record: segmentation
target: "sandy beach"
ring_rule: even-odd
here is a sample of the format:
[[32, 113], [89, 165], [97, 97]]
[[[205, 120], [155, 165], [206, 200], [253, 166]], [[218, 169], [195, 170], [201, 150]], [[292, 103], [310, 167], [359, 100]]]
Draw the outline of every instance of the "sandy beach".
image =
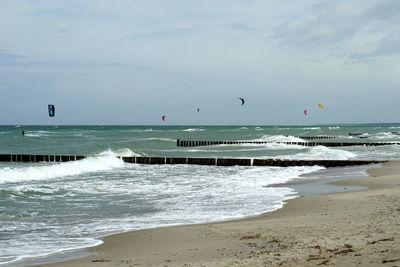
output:
[[104, 244], [92, 249], [93, 255], [85, 258], [40, 266], [80, 266], [85, 267], [94, 266], [98, 267], [107, 266], [400, 266], [400, 162], [390, 162], [380, 168], [369, 170], [370, 177], [340, 182], [340, 186], [368, 186], [368, 190], [322, 195], [302, 197], [290, 200], [282, 209], [253, 218], [226, 222], [188, 226], [183, 226], [130, 232], [111, 236], [104, 239]]

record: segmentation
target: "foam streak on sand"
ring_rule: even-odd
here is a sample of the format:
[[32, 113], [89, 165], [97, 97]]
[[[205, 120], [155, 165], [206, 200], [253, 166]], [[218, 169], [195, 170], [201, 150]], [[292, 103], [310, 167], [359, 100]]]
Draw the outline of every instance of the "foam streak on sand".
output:
[[386, 163], [383, 168], [369, 170], [370, 177], [337, 183], [341, 186], [357, 185], [368, 186], [369, 190], [297, 198], [289, 201], [284, 208], [258, 217], [227, 222], [190, 226], [184, 226], [138, 231], [116, 235], [105, 238], [105, 243], [94, 249], [95, 254], [86, 258], [54, 264], [48, 266], [100, 266], [136, 265], [141, 266], [314, 266], [320, 265], [339, 266], [381, 266], [386, 263], [400, 264], [400, 236], [399, 232], [400, 200], [400, 162]]

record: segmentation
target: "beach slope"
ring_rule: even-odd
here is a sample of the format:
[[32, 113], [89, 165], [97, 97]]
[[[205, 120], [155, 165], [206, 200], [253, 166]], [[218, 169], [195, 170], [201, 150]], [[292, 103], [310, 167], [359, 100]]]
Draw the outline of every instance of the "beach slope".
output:
[[104, 239], [104, 244], [93, 248], [94, 255], [85, 258], [41, 266], [54, 267], [80, 266], [84, 267], [121, 266], [326, 266], [400, 266], [400, 162], [390, 162], [381, 167], [369, 171], [370, 177], [341, 182], [341, 186], [357, 185], [368, 186], [368, 190], [343, 193], [302, 197], [290, 200], [282, 209], [254, 218], [218, 223], [188, 226], [183, 226], [131, 232], [110, 236]]

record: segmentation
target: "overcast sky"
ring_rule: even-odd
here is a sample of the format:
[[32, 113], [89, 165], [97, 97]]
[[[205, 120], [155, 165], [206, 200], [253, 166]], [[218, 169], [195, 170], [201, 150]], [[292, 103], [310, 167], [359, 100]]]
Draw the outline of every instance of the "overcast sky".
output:
[[[296, 0], [113, 0], [0, 0], [0, 124], [117, 124], [218, 125], [222, 124], [255, 125], [387, 122], [400, 122], [400, 0]], [[56, 118], [48, 118], [47, 104], [55, 104]], [[242, 106], [238, 97], [244, 98], [247, 102]], [[166, 115], [166, 122], [161, 121], [161, 115]], [[316, 104], [323, 104], [325, 109], [318, 108]], [[308, 110], [308, 116], [303, 115], [304, 109]]]

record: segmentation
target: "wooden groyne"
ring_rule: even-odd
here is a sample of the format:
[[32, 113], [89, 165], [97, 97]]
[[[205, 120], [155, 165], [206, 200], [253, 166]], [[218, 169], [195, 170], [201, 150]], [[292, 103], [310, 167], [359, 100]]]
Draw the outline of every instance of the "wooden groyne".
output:
[[[126, 163], [159, 165], [172, 164], [184, 164], [199, 165], [222, 166], [275, 166], [279, 167], [302, 166], [315, 166], [315, 165], [327, 167], [334, 167], [347, 166], [371, 164], [376, 164], [385, 162], [387, 161], [353, 160], [295, 160], [273, 159], [261, 159], [239, 158], [190, 158], [168, 157], [118, 157]], [[88, 157], [87, 156], [65, 155], [40, 155], [18, 154], [0, 154], [0, 162], [63, 162], [80, 160]]]
[[[298, 136], [297, 138], [303, 139], [306, 140], [310, 140], [325, 139], [334, 139], [338, 137], [335, 136]], [[285, 136], [288, 137], [290, 136]]]
[[64, 162], [80, 160], [86, 158], [86, 156], [66, 155], [41, 155], [19, 154], [0, 154], [0, 161], [3, 162]]
[[400, 145], [400, 143], [396, 142], [282, 142], [260, 141], [197, 141], [183, 140], [177, 139], [177, 146], [182, 147], [210, 146], [213, 145], [228, 145], [251, 144], [283, 144], [288, 145], [311, 146], [341, 147], [348, 146], [371, 146], [394, 145]]
[[[327, 139], [332, 139], [339, 138], [336, 136], [300, 136], [296, 137], [305, 140], [310, 140]], [[355, 137], [361, 139], [365, 139], [369, 137], [361, 134], [357, 134], [353, 135], [354, 134], [349, 133], [349, 136]], [[287, 137], [289, 137], [288, 135]]]

